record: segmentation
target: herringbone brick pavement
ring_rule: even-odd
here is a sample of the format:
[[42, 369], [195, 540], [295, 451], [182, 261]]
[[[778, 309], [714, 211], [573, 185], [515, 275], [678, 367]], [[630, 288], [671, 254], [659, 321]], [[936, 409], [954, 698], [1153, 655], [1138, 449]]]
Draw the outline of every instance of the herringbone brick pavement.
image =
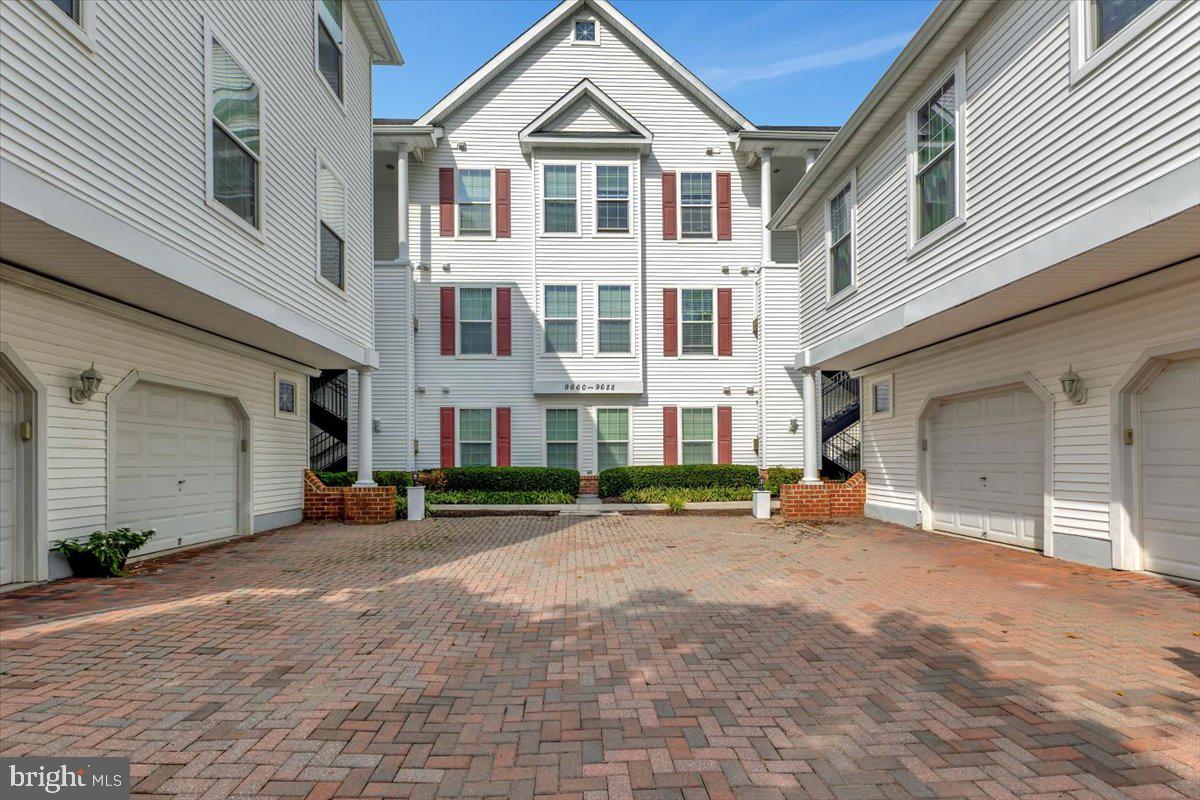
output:
[[702, 798], [1174, 798], [1200, 795], [1200, 740], [1197, 727], [1200, 602], [1191, 591], [1145, 576], [1101, 571], [978, 543], [859, 521], [813, 528], [730, 518], [664, 517], [441, 519], [372, 527], [302, 526], [144, 565], [124, 580], [60, 582], [0, 597], [0, 750], [5, 754], [111, 754], [132, 758], [136, 796], [198, 798]]

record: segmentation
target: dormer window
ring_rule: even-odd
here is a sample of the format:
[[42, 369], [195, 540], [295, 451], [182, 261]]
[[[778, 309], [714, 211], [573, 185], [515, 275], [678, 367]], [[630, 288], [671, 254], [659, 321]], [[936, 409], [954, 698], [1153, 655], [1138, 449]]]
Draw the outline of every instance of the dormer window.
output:
[[587, 18], [589, 19], [575, 19], [573, 29], [573, 43], [594, 45], [598, 43], [598, 31], [596, 19]]

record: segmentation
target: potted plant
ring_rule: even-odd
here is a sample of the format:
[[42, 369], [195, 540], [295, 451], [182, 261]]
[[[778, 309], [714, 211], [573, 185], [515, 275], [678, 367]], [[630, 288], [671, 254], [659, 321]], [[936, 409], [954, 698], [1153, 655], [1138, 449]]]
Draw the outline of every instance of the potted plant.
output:
[[113, 531], [95, 531], [85, 540], [68, 539], [55, 542], [57, 548], [67, 560], [75, 577], [114, 577], [123, 575], [128, 554], [144, 545], [156, 534], [154, 529], [136, 532], [127, 526]]

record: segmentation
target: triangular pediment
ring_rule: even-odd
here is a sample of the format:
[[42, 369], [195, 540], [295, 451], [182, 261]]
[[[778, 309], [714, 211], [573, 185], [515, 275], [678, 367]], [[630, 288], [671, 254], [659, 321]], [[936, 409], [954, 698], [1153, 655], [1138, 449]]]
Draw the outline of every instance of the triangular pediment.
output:
[[588, 133], [600, 135], [626, 134], [635, 132], [630, 126], [615, 118], [589, 96], [576, 101], [549, 120], [535, 132], [542, 133], [562, 133], [581, 134]]
[[634, 117], [622, 108], [589, 79], [585, 79], [561, 97], [529, 123], [520, 133], [521, 144], [527, 150], [536, 145], [577, 146], [583, 144], [602, 146], [648, 147], [653, 138], [652, 133]]

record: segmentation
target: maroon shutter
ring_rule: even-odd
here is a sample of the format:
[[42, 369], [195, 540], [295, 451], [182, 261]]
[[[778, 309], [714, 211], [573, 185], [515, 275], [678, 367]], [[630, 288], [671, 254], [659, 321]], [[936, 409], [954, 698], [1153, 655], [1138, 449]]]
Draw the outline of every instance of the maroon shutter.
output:
[[441, 167], [439, 171], [439, 198], [440, 220], [440, 236], [454, 236], [455, 232], [455, 184], [454, 169], [450, 167]]
[[496, 234], [498, 238], [511, 238], [511, 171], [507, 169], [498, 169], [495, 171], [496, 177]]
[[717, 203], [717, 240], [732, 240], [731, 187], [731, 173], [725, 172], [717, 172], [716, 177]]
[[732, 288], [723, 288], [717, 290], [717, 356], [733, 356], [732, 301]]
[[733, 464], [732, 449], [732, 406], [719, 406], [717, 410], [717, 464]]
[[456, 334], [455, 287], [441, 287], [440, 294], [440, 323], [441, 345], [440, 351], [441, 355], [448, 355], [452, 356], [456, 354]]
[[663, 292], [663, 356], [678, 356], [678, 319], [677, 289], [665, 288]]
[[496, 412], [496, 466], [502, 467], [511, 466], [511, 409], [507, 407], [497, 407]]
[[663, 406], [663, 465], [674, 465], [678, 463], [678, 431], [677, 408], [673, 406]]
[[440, 412], [440, 463], [442, 467], [455, 467], [455, 409], [451, 407], [441, 407]]
[[511, 329], [512, 325], [511, 318], [511, 287], [497, 287], [496, 292], [496, 313], [497, 327], [496, 336], [498, 356], [510, 356], [512, 338]]
[[663, 240], [673, 240], [677, 238], [676, 187], [676, 172], [662, 172], [662, 206]]

